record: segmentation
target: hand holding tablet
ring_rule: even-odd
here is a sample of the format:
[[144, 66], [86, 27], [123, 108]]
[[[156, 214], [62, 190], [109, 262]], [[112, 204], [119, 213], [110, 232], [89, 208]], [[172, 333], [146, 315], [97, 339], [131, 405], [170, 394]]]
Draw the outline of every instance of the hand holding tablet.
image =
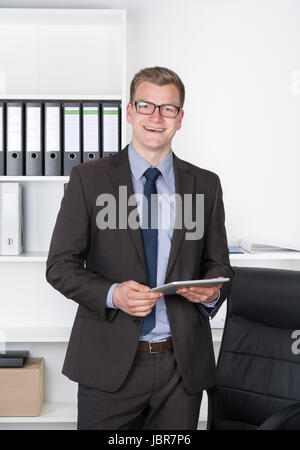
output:
[[165, 295], [175, 294], [178, 289], [187, 287], [198, 286], [202, 287], [200, 286], [206, 287], [207, 286], [226, 283], [226, 282], [230, 281], [230, 278], [214, 278], [210, 279], [194, 280], [183, 281], [179, 281], [171, 282], [161, 286], [156, 287], [151, 289], [151, 292], [160, 292], [164, 294]]

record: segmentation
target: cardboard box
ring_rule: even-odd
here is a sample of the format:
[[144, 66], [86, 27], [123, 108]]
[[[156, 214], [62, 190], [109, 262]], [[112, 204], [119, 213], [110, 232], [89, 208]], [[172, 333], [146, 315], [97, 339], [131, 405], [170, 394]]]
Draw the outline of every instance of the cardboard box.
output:
[[44, 358], [28, 358], [23, 367], [17, 368], [0, 368], [0, 416], [39, 416], [44, 400]]

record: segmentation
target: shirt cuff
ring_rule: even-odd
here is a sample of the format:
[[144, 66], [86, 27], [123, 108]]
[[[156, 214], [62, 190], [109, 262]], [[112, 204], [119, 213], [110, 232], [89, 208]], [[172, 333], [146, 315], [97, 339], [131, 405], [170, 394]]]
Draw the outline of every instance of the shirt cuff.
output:
[[120, 283], [116, 283], [112, 284], [108, 292], [106, 300], [106, 304], [107, 308], [115, 309], [119, 309], [114, 305], [112, 297], [114, 289]]
[[220, 289], [219, 292], [218, 298], [211, 302], [207, 303], [202, 303], [202, 305], [209, 308], [213, 308], [215, 307], [217, 303], [220, 298]]

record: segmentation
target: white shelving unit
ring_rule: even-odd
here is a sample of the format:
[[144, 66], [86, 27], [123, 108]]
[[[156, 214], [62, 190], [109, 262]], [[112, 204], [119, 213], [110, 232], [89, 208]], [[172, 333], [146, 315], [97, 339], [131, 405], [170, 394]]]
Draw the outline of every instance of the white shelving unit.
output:
[[[0, 99], [5, 100], [13, 99], [30, 100], [121, 100], [122, 112], [121, 124], [122, 128], [121, 142], [122, 148], [126, 143], [126, 25], [126, 10], [96, 9], [44, 9], [0, 8]], [[23, 428], [76, 428], [77, 412], [77, 385], [61, 374], [63, 362], [77, 306], [75, 302], [69, 301], [48, 284], [45, 277], [45, 265], [51, 237], [56, 218], [64, 192], [64, 184], [70, 180], [68, 176], [0, 176], [0, 182], [19, 182], [23, 188], [24, 228], [24, 252], [17, 256], [0, 256], [1, 298], [0, 333], [5, 339], [6, 349], [28, 349], [31, 356], [45, 357], [45, 401], [40, 417], [0, 417], [0, 429]]]

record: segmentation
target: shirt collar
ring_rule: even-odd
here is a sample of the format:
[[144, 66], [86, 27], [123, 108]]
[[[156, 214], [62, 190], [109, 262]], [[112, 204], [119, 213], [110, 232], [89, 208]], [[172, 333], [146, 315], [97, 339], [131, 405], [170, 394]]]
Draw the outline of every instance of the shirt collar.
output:
[[[152, 167], [150, 163], [146, 161], [143, 157], [136, 152], [130, 143], [128, 147], [128, 155], [131, 171], [134, 176], [137, 180], [140, 180], [146, 170], [150, 167]], [[168, 155], [160, 164], [156, 166], [160, 171], [167, 184], [169, 184], [171, 177], [173, 173], [173, 152], [171, 151]]]

